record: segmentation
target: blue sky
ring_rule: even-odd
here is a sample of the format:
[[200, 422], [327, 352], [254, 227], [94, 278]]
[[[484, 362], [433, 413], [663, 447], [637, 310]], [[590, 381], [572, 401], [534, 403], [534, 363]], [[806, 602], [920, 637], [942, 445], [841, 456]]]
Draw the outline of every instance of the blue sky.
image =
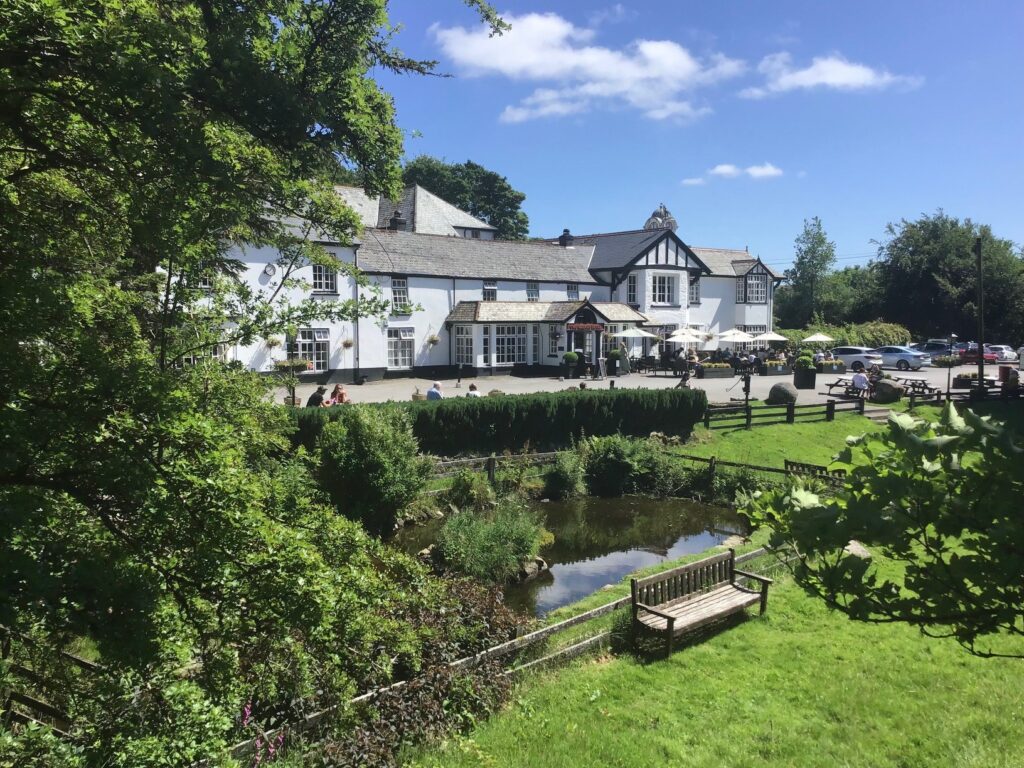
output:
[[380, 76], [383, 86], [394, 95], [400, 126], [408, 132], [406, 155], [431, 154], [455, 162], [471, 159], [503, 174], [524, 193], [533, 236], [554, 236], [567, 226], [577, 234], [638, 228], [662, 201], [680, 221], [679, 233], [690, 245], [748, 248], [775, 267], [787, 267], [804, 218], [820, 215], [844, 265], [866, 262], [888, 222], [943, 210], [992, 225], [997, 235], [1024, 243], [1024, 3], [1014, 2], [680, 2], [603, 3], [578, 0], [513, 0], [495, 5], [514, 26], [502, 39], [488, 38], [472, 11], [457, 0], [391, 0], [391, 22], [403, 25], [395, 43], [408, 55], [436, 60], [447, 78]]

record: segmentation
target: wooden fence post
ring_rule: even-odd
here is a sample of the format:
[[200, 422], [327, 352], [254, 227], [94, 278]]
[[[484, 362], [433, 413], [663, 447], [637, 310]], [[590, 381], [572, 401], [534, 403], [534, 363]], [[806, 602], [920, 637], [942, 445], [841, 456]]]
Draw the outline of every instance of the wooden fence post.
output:
[[710, 411], [710, 407], [706, 408], [704, 416], [704, 425], [706, 429], [710, 429], [711, 415]]
[[908, 410], [912, 411], [915, 407], [915, 392], [911, 391], [909, 395], [909, 406]]
[[826, 403], [826, 421], [830, 422], [834, 420], [835, 416], [835, 400], [828, 400]]
[[709, 484], [713, 484], [715, 476], [716, 470], [716, 457], [712, 456], [709, 460], [708, 466]]
[[856, 402], [856, 408], [858, 413], [863, 416], [865, 410], [866, 398], [858, 398]]
[[747, 430], [751, 429], [752, 423], [752, 409], [748, 402], [745, 407], [745, 427]]
[[795, 423], [795, 402], [788, 402], [786, 405], [786, 420], [789, 425]]
[[494, 453], [486, 460], [486, 470], [489, 483], [493, 486], [496, 482], [496, 466], [497, 462]]

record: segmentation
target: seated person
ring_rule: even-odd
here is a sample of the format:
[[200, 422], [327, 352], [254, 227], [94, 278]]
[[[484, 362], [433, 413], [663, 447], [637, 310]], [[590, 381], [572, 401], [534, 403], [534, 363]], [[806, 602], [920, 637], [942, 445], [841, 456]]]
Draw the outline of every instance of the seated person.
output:
[[467, 397], [473, 398], [474, 397], [481, 397], [481, 393], [480, 393], [476, 384], [474, 383], [470, 383], [468, 388]]
[[871, 384], [866, 373], [862, 369], [853, 374], [851, 386], [855, 389], [863, 391], [870, 390]]

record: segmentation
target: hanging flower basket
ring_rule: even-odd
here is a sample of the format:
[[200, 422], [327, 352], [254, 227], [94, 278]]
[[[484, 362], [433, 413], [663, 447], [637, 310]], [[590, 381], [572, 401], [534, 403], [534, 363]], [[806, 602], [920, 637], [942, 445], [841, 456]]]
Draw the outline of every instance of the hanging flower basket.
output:
[[440, 337], [437, 335], [431, 334], [433, 335], [428, 336], [427, 341], [430, 346], [436, 346], [440, 341]]
[[354, 345], [354, 339], [346, 338], [341, 342], [341, 346], [345, 349], [351, 349]]

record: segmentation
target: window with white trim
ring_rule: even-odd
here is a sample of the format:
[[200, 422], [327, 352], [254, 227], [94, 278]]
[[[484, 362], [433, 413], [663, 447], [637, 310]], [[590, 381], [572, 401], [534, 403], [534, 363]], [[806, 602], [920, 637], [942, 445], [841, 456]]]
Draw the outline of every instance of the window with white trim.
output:
[[741, 277], [736, 279], [736, 288], [735, 303], [740, 304], [745, 302], [745, 278]]
[[579, 300], [579, 287], [578, 283], [566, 283], [566, 294], [568, 300]]
[[212, 361], [227, 362], [227, 345], [224, 343], [218, 343], [210, 347], [203, 350], [197, 350], [183, 356], [174, 365], [174, 367], [194, 366], [204, 361]]
[[539, 282], [527, 282], [526, 287], [527, 302], [539, 302]]
[[483, 282], [482, 301], [489, 302], [497, 301], [497, 285], [495, 280], [489, 280]]
[[474, 366], [475, 362], [473, 352], [473, 338], [472, 334], [473, 330], [472, 326], [462, 325], [454, 327], [455, 335], [455, 360], [456, 364]]
[[637, 276], [634, 272], [627, 276], [626, 291], [626, 303], [633, 305], [638, 304], [638, 285]]
[[[767, 332], [767, 326], [763, 325], [736, 325], [737, 328], [748, 333], [752, 336], [756, 336]], [[756, 342], [747, 342], [745, 343], [738, 343], [733, 346], [737, 349], [742, 349], [749, 350], [759, 348], [766, 345]]]
[[602, 335], [602, 347], [603, 357], [607, 357], [610, 350], [618, 348], [619, 340], [610, 335], [624, 330], [624, 325], [614, 324], [609, 324], [605, 326], [605, 331]]
[[312, 281], [312, 289], [314, 293], [322, 293], [333, 294], [337, 293], [337, 271], [323, 265], [315, 264], [312, 267], [313, 276]]
[[388, 369], [412, 369], [414, 358], [414, 328], [388, 328]]
[[509, 365], [527, 362], [527, 325], [496, 325], [495, 330], [495, 365]]
[[491, 366], [492, 364], [490, 353], [491, 327], [488, 325], [483, 327], [482, 344], [482, 350], [484, 361], [484, 366]]
[[311, 362], [312, 366], [308, 370], [316, 372], [323, 372], [329, 369], [329, 343], [330, 337], [329, 330], [321, 328], [313, 329], [307, 328], [298, 330], [290, 345], [289, 354], [289, 359], [303, 359]]
[[652, 286], [652, 303], [657, 304], [676, 304], [676, 287], [677, 277], [668, 275], [654, 275]]
[[746, 277], [746, 303], [767, 303], [767, 288], [768, 276], [764, 274], [748, 274]]
[[391, 283], [392, 313], [404, 313], [410, 305], [407, 278], [401, 277], [392, 277]]
[[700, 290], [700, 278], [691, 276], [688, 285], [688, 301], [689, 305], [698, 305], [701, 303]]
[[535, 323], [532, 327], [532, 362], [535, 364], [539, 364], [540, 360], [541, 342], [540, 337], [540, 325]]

